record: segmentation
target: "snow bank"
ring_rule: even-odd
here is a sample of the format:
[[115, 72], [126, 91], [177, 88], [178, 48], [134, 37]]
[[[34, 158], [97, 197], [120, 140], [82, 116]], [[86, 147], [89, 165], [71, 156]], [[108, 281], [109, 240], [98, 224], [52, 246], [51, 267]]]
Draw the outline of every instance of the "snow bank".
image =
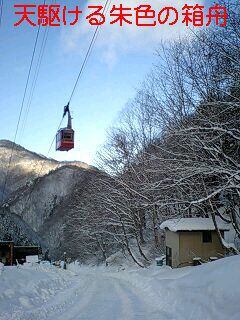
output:
[[3, 263], [0, 262], [0, 277], [3, 271], [4, 267]]
[[[30, 266], [25, 265], [20, 267], [5, 267], [0, 279], [0, 320], [20, 319], [17, 316], [20, 310], [25, 309], [27, 310], [38, 306], [46, 302], [58, 292], [67, 287], [71, 279], [71, 275], [65, 271], [56, 268], [50, 265], [40, 265]], [[22, 320], [25, 318], [20, 318]]]
[[[64, 320], [101, 319], [136, 320], [141, 319], [154, 320], [158, 319], [171, 320], [240, 320], [240, 256], [233, 256], [199, 266], [174, 269], [165, 266], [161, 267], [153, 266], [147, 269], [118, 270], [113, 268], [81, 266], [77, 262], [69, 267], [72, 271], [61, 270], [49, 265], [14, 267], [6, 267], [0, 278], [0, 320], [54, 320], [59, 319]], [[121, 313], [116, 318], [116, 310], [121, 307]], [[145, 306], [148, 310], [147, 317], [143, 317]]]
[[239, 303], [240, 293], [240, 256], [233, 256], [209, 263], [196, 267], [189, 267], [177, 269], [171, 269], [167, 267], [151, 267], [150, 269], [127, 272], [113, 273], [113, 277], [128, 281], [132, 285], [138, 290], [144, 290], [147, 298], [159, 307], [162, 312], [169, 315], [169, 319], [180, 320], [200, 320], [204, 319], [211, 320], [240, 320], [240, 307]]
[[[129, 287], [137, 294], [141, 294], [150, 306], [158, 306], [159, 312], [159, 319], [168, 320], [238, 320], [240, 319], [240, 306], [239, 302], [240, 294], [240, 256], [233, 256], [194, 267], [188, 267], [176, 269], [172, 269], [166, 266], [160, 267], [154, 265], [146, 269], [132, 268], [132, 270], [113, 267], [98, 267], [92, 268], [85, 266], [74, 265], [74, 270], [79, 276], [90, 277], [93, 273], [105, 277], [109, 277], [129, 284]], [[162, 319], [161, 314], [165, 316]]]

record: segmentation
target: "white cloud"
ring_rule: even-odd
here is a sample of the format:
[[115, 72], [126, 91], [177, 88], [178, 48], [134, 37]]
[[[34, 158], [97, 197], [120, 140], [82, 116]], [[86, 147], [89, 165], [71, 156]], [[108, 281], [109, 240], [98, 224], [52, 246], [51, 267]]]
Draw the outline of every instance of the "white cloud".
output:
[[[102, 24], [95, 46], [101, 49], [101, 54], [100, 58], [104, 60], [110, 65], [115, 63], [122, 53], [145, 51], [153, 51], [159, 42], [178, 38], [179, 36], [184, 35], [189, 31], [181, 22], [182, 17], [179, 14], [179, 22], [173, 26], [169, 26], [168, 24], [162, 25], [158, 24], [154, 27], [136, 27], [133, 16], [133, 25], [125, 24], [121, 27], [116, 24], [111, 25], [109, 22], [113, 19], [109, 14], [109, 9], [106, 15], [107, 20], [103, 26]], [[91, 26], [85, 18], [80, 21], [79, 26], [64, 29], [62, 36], [65, 50], [80, 52], [83, 50], [83, 44], [89, 43], [95, 27]], [[150, 0], [130, 0], [126, 1], [118, 0], [112, 0], [110, 4], [110, 8], [114, 5], [123, 4], [127, 7], [134, 8], [142, 4], [149, 4], [158, 12], [164, 7], [169, 6], [173, 6], [180, 12], [185, 3], [186, 4], [193, 5], [197, 3], [200, 5], [204, 3], [204, 0], [193, 0], [189, 1], [185, 0]], [[99, 5], [98, 0], [90, 0], [86, 5]], [[86, 17], [86, 11], [82, 14]]]

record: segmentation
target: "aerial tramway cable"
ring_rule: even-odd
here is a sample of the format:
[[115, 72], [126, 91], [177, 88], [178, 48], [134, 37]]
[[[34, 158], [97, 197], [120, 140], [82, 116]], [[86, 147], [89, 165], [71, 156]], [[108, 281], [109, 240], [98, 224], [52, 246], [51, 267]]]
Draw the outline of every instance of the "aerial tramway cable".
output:
[[[9, 161], [7, 173], [4, 185], [2, 196], [2, 200], [3, 200], [6, 186], [7, 182], [7, 178], [9, 170], [10, 164], [11, 164], [14, 146], [14, 144], [16, 140], [18, 129], [21, 117], [27, 89], [34, 57], [36, 49], [38, 37], [39, 37], [40, 25], [38, 28], [37, 36], [35, 41], [33, 53], [28, 74], [27, 81], [25, 88], [24, 93], [22, 104], [20, 111], [17, 127], [15, 134], [13, 146], [10, 159]], [[98, 34], [101, 25], [97, 25], [85, 56], [75, 83], [69, 99], [68, 106], [69, 106], [73, 96], [78, 84], [80, 78], [83, 72], [84, 68], [91, 53], [94, 44], [95, 44]], [[103, 15], [108, 9], [108, 4], [112, 1], [106, 0], [103, 11]], [[25, 205], [23, 211], [24, 211], [28, 202], [29, 201], [34, 188], [33, 188], [30, 193], [27, 200], [26, 199]], [[55, 140], [55, 136], [54, 136], [46, 156], [48, 156]], [[44, 164], [45, 163], [43, 163], [40, 169], [40, 171], [38, 175], [39, 176], [42, 171]], [[63, 116], [58, 127], [58, 131], [61, 126], [63, 120]]]
[[3, 0], [0, 0], [0, 27], [2, 25], [2, 21], [3, 9]]
[[[78, 84], [80, 78], [83, 72], [85, 66], [92, 50], [92, 48], [95, 43], [96, 39], [98, 35], [98, 32], [100, 28], [100, 27], [99, 23], [96, 27], [92, 38], [87, 51], [84, 59], [82, 64], [78, 75], [76, 80], [72, 91], [70, 96], [68, 104], [70, 104], [71, 101]], [[109, 0], [106, 0], [103, 10], [103, 15], [104, 15], [108, 8], [108, 6]]]
[[19, 128], [20, 122], [22, 115], [24, 104], [25, 100], [31, 72], [35, 54], [38, 40], [39, 36], [40, 28], [40, 24], [37, 31], [37, 34], [35, 40], [32, 54], [26, 82], [23, 95], [22, 101], [19, 114], [16, 128], [13, 142], [12, 143], [11, 153], [9, 159], [7, 167], [7, 171], [5, 179], [2, 190], [2, 195], [1, 200], [3, 201], [6, 188], [8, 179], [9, 171], [12, 161], [14, 149], [15, 149], [15, 144]]
[[[85, 57], [81, 67], [77, 78], [70, 96], [69, 103], [67, 104], [68, 108], [72, 98], [75, 91], [80, 78], [88, 59], [91, 52], [94, 44], [95, 44], [99, 30], [99, 24], [96, 28], [89, 46]], [[25, 209], [29, 200], [30, 200], [33, 190], [34, 192], [34, 187], [33, 187], [26, 200], [25, 205], [22, 211], [22, 213]], [[107, 11], [110, 4], [111, 0], [106, 0], [105, 6], [104, 7], [103, 14]], [[47, 152], [46, 156], [48, 157], [55, 140], [55, 135], [54, 137]], [[64, 114], [59, 124], [57, 131], [60, 129], [65, 113], [64, 111]], [[44, 161], [43, 163], [38, 174], [39, 177], [41, 173], [44, 165]], [[60, 166], [60, 162], [59, 165], [56, 167], [59, 168]]]
[[33, 80], [30, 89], [30, 91], [27, 103], [26, 111], [24, 116], [22, 125], [20, 133], [20, 141], [21, 141], [27, 121], [28, 116], [32, 102], [33, 97], [36, 86], [42, 61], [48, 37], [49, 30], [49, 26], [45, 28], [43, 37], [41, 45], [39, 54], [36, 65], [35, 72], [33, 76]]
[[[28, 98], [26, 110], [25, 115], [23, 119], [23, 122], [20, 134], [20, 142], [26, 125], [26, 124], [32, 101], [39, 73], [42, 61], [44, 54], [45, 49], [48, 37], [50, 27], [49, 25], [45, 28], [44, 29], [44, 33], [42, 41], [38, 58], [36, 65], [35, 72], [33, 78], [32, 84], [30, 90], [29, 98]], [[57, 0], [53, 0], [52, 3], [55, 4]], [[44, 5], [46, 2], [46, 0], [44, 0]]]
[[[59, 151], [68, 151], [74, 148], [74, 131], [69, 123], [71, 123], [70, 107], [70, 103], [71, 101], [78, 84], [80, 78], [82, 74], [92, 50], [93, 47], [96, 41], [100, 28], [101, 24], [98, 24], [96, 27], [89, 45], [85, 56], [83, 61], [79, 72], [73, 87], [68, 103], [64, 108], [67, 108], [68, 112], [68, 126], [57, 131], [56, 138], [56, 150]], [[103, 10], [103, 16], [108, 9], [109, 1], [111, 0], [106, 0]], [[65, 111], [63, 116], [63, 118], [66, 113]]]
[[[40, 32], [41, 25], [39, 25], [38, 28], [34, 46], [31, 60], [29, 70], [25, 87], [22, 102], [18, 120], [15, 134], [10, 156], [5, 180], [2, 193], [2, 200], [3, 200], [6, 187], [8, 178], [9, 171], [12, 160], [14, 150], [17, 136], [22, 115], [25, 100], [28, 86], [29, 84], [30, 76], [36, 51], [38, 41]], [[27, 118], [32, 100], [33, 94], [35, 89], [38, 76], [45, 48], [49, 30], [49, 26], [45, 30], [37, 63], [31, 88], [29, 98], [27, 103], [27, 107], [23, 121], [22, 128], [21, 130], [23, 135], [23, 133], [27, 119]], [[0, 15], [2, 15], [3, 0], [0, 0]], [[46, 0], [44, 0], [44, 5], [46, 2]], [[53, 1], [56, 2], [56, 0]]]

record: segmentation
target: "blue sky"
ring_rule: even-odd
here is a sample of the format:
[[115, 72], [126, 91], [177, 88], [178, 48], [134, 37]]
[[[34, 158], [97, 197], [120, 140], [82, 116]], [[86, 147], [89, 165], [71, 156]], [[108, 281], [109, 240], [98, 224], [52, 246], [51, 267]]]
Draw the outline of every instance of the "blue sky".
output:
[[[143, 29], [130, 26], [119, 28], [112, 25], [103, 25], [91, 55], [70, 106], [72, 111], [73, 125], [76, 132], [76, 148], [68, 153], [51, 151], [50, 156], [59, 160], [78, 160], [93, 163], [96, 149], [104, 142], [106, 129], [114, 123], [120, 110], [124, 107], [128, 100], [134, 97], [135, 91], [140, 85], [156, 60], [154, 53], [161, 40], [168, 41], [188, 32], [180, 24], [174, 27], [148, 28]], [[16, 142], [33, 151], [46, 154], [59, 124], [63, 110], [63, 106], [67, 103], [94, 29], [83, 21], [78, 26], [70, 27], [50, 27], [49, 34], [37, 82], [26, 123], [23, 121], [26, 115], [27, 103], [24, 104], [23, 115]], [[0, 129], [0, 138], [13, 140], [20, 108], [34, 42], [36, 35], [37, 27], [30, 27], [26, 24], [16, 27], [12, 27], [17, 18], [14, 14], [13, 3], [42, 3], [42, 1], [12, 1], [4, 1], [2, 25], [0, 29], [0, 75], [1, 93], [0, 106], [2, 123]], [[167, 4], [180, 8], [182, 4], [203, 3], [205, 1], [185, 1], [163, 0], [159, 6], [159, 1], [129, 0], [128, 5], [133, 8], [137, 4], [149, 3], [158, 8]], [[69, 1], [56, 1], [57, 3], [73, 5], [87, 4], [79, 1], [73, 0]], [[88, 4], [98, 5], [99, 1], [90, 0]], [[43, 27], [40, 32], [39, 44], [40, 45], [44, 30]], [[121, 2], [112, 0], [112, 5]], [[36, 58], [38, 55], [39, 47], [37, 47]], [[35, 71], [35, 62], [32, 70]]]

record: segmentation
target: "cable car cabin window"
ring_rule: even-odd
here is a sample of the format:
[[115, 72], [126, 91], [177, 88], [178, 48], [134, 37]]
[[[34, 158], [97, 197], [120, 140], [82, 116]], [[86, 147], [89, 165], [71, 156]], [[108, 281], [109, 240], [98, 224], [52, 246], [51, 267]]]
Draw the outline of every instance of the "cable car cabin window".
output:
[[64, 132], [63, 135], [63, 140], [73, 140], [73, 134], [69, 132]]
[[212, 232], [210, 231], [203, 231], [202, 234], [202, 242], [205, 243], [211, 243], [212, 241]]
[[60, 141], [62, 138], [62, 132], [61, 131], [57, 133], [57, 141]]

